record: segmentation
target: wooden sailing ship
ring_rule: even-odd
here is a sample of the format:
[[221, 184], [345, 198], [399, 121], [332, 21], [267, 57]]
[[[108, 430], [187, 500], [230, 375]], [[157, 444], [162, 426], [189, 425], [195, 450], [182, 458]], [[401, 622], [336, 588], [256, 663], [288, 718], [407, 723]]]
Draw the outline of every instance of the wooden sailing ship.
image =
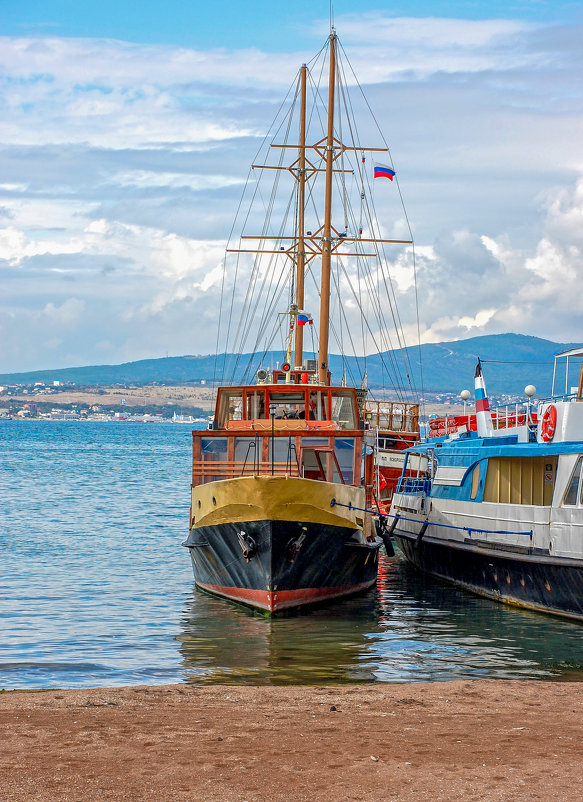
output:
[[[308, 144], [307, 90], [310, 70], [303, 64], [299, 74], [299, 143], [270, 146], [295, 155], [291, 165], [259, 165], [261, 170], [289, 171], [295, 179], [295, 222], [291, 234], [264, 232], [257, 236], [242, 236], [238, 247], [227, 252], [285, 258], [291, 266], [293, 292], [285, 316], [287, 332], [282, 365], [255, 370], [255, 381], [218, 387], [214, 422], [208, 432], [193, 431], [192, 497], [189, 536], [185, 544], [190, 552], [198, 588], [272, 613], [358, 592], [375, 584], [381, 539], [377, 536], [369, 510], [374, 500], [377, 477], [374, 459], [366, 457], [363, 389], [331, 383], [328, 352], [330, 327], [331, 261], [335, 255], [368, 257], [377, 256], [379, 244], [411, 242], [363, 235], [362, 225], [354, 231], [333, 226], [333, 183], [353, 173], [344, 162], [346, 155], [368, 151], [387, 149], [344, 145], [335, 131], [335, 107], [337, 99], [337, 36], [333, 30], [328, 40], [329, 57], [326, 134], [313, 144]], [[308, 268], [318, 260], [321, 265], [319, 285], [320, 304], [317, 359], [305, 357], [304, 332], [313, 330], [311, 316], [305, 312], [305, 280]], [[320, 173], [324, 175], [323, 220], [310, 231], [306, 227], [307, 199], [313, 195], [312, 180]]]

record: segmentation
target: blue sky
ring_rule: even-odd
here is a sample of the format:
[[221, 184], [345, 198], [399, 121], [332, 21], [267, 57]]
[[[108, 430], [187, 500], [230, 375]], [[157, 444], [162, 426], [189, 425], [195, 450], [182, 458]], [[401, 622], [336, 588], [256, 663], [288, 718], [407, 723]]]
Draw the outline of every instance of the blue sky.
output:
[[[0, 9], [0, 28], [5, 35], [18, 36], [50, 34], [69, 37], [113, 38], [132, 42], [173, 44], [189, 47], [257, 47], [277, 52], [283, 51], [292, 35], [297, 47], [310, 46], [314, 20], [328, 20], [330, 4], [324, 0], [295, 0], [291, 3], [280, 0], [250, 2], [183, 0], [144, 0], [140, 3], [106, 0], [97, 3], [92, 0], [25, 0], [21, 2], [3, 0]], [[333, 4], [333, 15], [337, 18], [364, 11], [378, 12], [395, 17], [432, 17], [483, 20], [495, 18], [558, 22], [572, 20], [581, 14], [581, 3], [530, 0], [501, 2], [497, 0], [466, 2], [386, 2], [356, 3], [346, 0], [337, 0]]]
[[[123, 2], [4, 2], [0, 13], [0, 372], [122, 361], [173, 354], [212, 352], [220, 283], [217, 272], [249, 164], [299, 65], [321, 47], [328, 31], [328, 2], [282, 3], [176, 2]], [[374, 108], [393, 155], [417, 246], [423, 340], [437, 341], [511, 331], [563, 341], [581, 341], [583, 333], [583, 127], [583, 21], [579, 2], [365, 3], [335, 2], [333, 17], [343, 45]], [[394, 264], [394, 275], [408, 341], [415, 342], [408, 266]]]

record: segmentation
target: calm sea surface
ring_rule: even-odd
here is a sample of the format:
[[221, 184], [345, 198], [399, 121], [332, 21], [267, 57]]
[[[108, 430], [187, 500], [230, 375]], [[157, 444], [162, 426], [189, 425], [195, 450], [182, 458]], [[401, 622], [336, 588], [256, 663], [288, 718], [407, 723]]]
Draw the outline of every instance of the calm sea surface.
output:
[[187, 536], [190, 471], [190, 426], [175, 424], [18, 422], [0, 421], [0, 688], [61, 688], [182, 682], [278, 684], [301, 683], [391, 682], [489, 678], [583, 679], [583, 626], [535, 613], [519, 611], [477, 598], [419, 575], [399, 561], [382, 560], [378, 589], [356, 598], [296, 615], [273, 620], [195, 591], [188, 553], [180, 544]]

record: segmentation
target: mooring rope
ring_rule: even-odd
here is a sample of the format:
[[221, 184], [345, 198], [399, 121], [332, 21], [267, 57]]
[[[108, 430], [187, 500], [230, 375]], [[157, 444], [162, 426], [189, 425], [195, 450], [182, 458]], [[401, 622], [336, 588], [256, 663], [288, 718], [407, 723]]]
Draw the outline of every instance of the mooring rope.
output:
[[[431, 526], [454, 529], [467, 532], [471, 535], [472, 532], [476, 533], [509, 535], [522, 536], [528, 536], [532, 539], [534, 534], [533, 530], [525, 532], [515, 532], [504, 530], [491, 530], [440, 523], [432, 521], [428, 522]], [[337, 501], [333, 498], [330, 503], [330, 507], [339, 506], [365, 512], [382, 517], [398, 519], [400, 521], [409, 521], [417, 523], [425, 523], [425, 521], [399, 515], [395, 515], [388, 513], [383, 513], [376, 510], [358, 507], [351, 504], [343, 504]]]

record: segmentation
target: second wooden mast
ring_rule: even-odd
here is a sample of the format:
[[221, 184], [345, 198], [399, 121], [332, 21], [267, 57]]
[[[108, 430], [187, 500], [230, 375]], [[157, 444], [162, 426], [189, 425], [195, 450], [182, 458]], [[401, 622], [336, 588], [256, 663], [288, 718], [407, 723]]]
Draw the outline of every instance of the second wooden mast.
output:
[[[296, 271], [296, 302], [298, 310], [304, 310], [305, 294], [304, 290], [305, 282], [305, 267], [306, 263], [305, 244], [305, 199], [306, 177], [306, 116], [307, 94], [307, 66], [303, 64], [300, 72], [301, 94], [300, 127], [298, 186], [297, 252]], [[298, 325], [296, 317], [294, 360], [295, 367], [301, 367], [303, 363], [303, 326]]]
[[336, 49], [337, 37], [334, 30], [330, 36], [329, 90], [328, 95], [328, 118], [326, 146], [326, 167], [324, 223], [322, 239], [319, 334], [318, 371], [320, 384], [328, 384], [328, 355], [329, 333], [330, 294], [331, 254], [332, 247], [331, 226], [331, 217], [334, 147], [334, 113], [336, 69]]
[[[328, 360], [330, 302], [330, 286], [332, 239], [331, 215], [334, 153], [334, 118], [337, 38], [334, 32], [330, 35], [330, 53], [325, 172], [325, 195], [324, 224], [322, 232], [319, 338], [318, 361], [318, 379], [320, 384], [328, 384], [329, 377]], [[297, 250], [296, 259], [296, 302], [298, 310], [303, 310], [305, 299], [304, 287], [306, 258], [305, 247], [305, 198], [306, 176], [306, 98], [307, 66], [303, 65], [300, 72], [301, 94], [298, 186]], [[303, 327], [296, 324], [294, 355], [294, 365], [300, 367], [303, 361]]]

